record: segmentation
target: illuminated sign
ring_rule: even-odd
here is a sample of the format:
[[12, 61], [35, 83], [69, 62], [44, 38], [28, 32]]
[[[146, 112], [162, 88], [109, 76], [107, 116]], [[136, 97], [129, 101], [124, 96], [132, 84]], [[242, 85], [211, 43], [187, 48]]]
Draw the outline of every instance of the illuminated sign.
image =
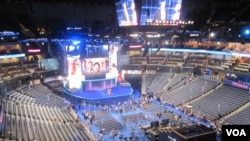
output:
[[227, 79], [225, 79], [224, 82], [224, 84], [239, 88], [241, 89], [248, 90], [250, 89], [250, 86], [246, 84], [244, 84], [234, 81]]
[[41, 51], [41, 49], [28, 49], [28, 53], [40, 53]]
[[130, 45], [129, 48], [141, 48], [143, 46], [141, 45]]

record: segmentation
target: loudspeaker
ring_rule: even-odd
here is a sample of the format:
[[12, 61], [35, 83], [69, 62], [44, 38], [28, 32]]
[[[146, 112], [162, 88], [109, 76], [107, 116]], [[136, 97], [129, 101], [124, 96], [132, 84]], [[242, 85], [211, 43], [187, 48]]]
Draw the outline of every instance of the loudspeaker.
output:
[[179, 114], [178, 119], [181, 119], [181, 115], [180, 116]]
[[155, 127], [157, 127], [158, 129], [159, 125], [159, 121], [155, 121]]
[[163, 119], [162, 122], [163, 125], [168, 125], [169, 123], [169, 119]]
[[196, 75], [201, 75], [202, 73], [201, 72], [201, 68], [199, 67], [194, 67], [193, 74]]
[[152, 125], [149, 127], [154, 128], [155, 124], [155, 122], [153, 120], [150, 125]]
[[158, 129], [159, 127], [159, 121], [152, 121], [151, 124], [151, 128], [154, 129]]

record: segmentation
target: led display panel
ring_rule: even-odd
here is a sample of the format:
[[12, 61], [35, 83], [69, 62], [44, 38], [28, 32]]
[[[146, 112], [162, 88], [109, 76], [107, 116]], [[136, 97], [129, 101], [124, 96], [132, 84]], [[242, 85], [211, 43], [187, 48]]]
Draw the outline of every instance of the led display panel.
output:
[[147, 23], [162, 22], [171, 21], [175, 21], [179, 20], [180, 16], [182, 0], [142, 0], [141, 14], [140, 21], [140, 25], [146, 25]]
[[135, 0], [121, 0], [118, 2], [116, 2], [115, 7], [116, 5], [116, 10], [118, 22], [119, 26], [131, 26], [138, 25], [137, 13], [135, 5]]
[[118, 56], [117, 51], [118, 53], [119, 44], [115, 43], [108, 43], [110, 44], [100, 46], [99, 53], [94, 53], [95, 55], [88, 56], [88, 52], [87, 54], [83, 54], [82, 51], [81, 46], [77, 45], [70, 45], [66, 46], [66, 54], [67, 64], [65, 65], [67, 70], [68, 75], [67, 78], [68, 82], [68, 86], [70, 89], [74, 89], [74, 88], [78, 89], [87, 90], [98, 90], [110, 88], [114, 87], [116, 82], [116, 76], [118, 75], [117, 66], [117, 60]]
[[68, 74], [69, 88], [79, 88], [81, 87], [81, 83], [82, 77], [80, 63], [79, 56], [67, 56], [67, 66]]

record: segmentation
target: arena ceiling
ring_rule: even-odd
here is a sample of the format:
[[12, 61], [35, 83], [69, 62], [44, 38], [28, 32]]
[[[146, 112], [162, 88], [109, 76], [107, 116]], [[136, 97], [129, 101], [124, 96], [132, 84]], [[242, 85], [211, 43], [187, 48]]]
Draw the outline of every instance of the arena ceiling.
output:
[[[245, 21], [250, 21], [250, 15], [248, 14], [250, 11], [250, 0], [226, 0], [228, 1], [222, 0], [182, 0], [182, 14], [181, 18], [184, 20], [193, 20], [198, 18], [198, 22], [204, 23], [216, 20], [230, 21], [234, 19], [236, 20]], [[26, 2], [30, 3], [34, 2], [49, 3], [53, 4], [60, 3], [65, 3], [86, 4], [92, 4], [111, 5], [115, 6], [114, 5], [117, 0], [7, 0], [5, 1], [12, 2]]]
[[[250, 9], [250, 0], [226, 0], [228, 1], [222, 0], [182, 0], [181, 20], [192, 20], [198, 26], [200, 26], [212, 23], [216, 21], [222, 21], [227, 24], [229, 25], [233, 25], [238, 23], [242, 21], [245, 21], [250, 22]], [[85, 4], [91, 4], [110, 5], [115, 6], [115, 2], [118, 0], [4, 0], [7, 2], [19, 3], [22, 2], [31, 4], [34, 2], [57, 4], [64, 3]]]
[[198, 22], [204, 23], [202, 24], [209, 23], [215, 21], [224, 21], [228, 23], [233, 22], [246, 21], [250, 21], [250, 15], [248, 14], [250, 11], [250, 0], [229, 0], [225, 2], [224, 0], [190, 0], [184, 1], [186, 0], [183, 1], [182, 12], [182, 18], [185, 19], [196, 19], [197, 23]]

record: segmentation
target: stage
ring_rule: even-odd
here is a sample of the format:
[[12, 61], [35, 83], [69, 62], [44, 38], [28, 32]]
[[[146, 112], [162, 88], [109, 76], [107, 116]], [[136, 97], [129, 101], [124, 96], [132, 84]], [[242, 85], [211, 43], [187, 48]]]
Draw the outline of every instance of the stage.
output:
[[112, 104], [115, 102], [122, 102], [127, 100], [132, 97], [133, 91], [133, 90], [131, 86], [116, 86], [118, 87], [113, 87], [109, 92], [107, 89], [103, 90], [85, 90], [71, 91], [65, 88], [65, 89], [64, 93], [73, 97], [79, 98], [84, 100], [88, 103], [94, 103], [92, 104], [99, 102], [97, 103], [104, 104]]

